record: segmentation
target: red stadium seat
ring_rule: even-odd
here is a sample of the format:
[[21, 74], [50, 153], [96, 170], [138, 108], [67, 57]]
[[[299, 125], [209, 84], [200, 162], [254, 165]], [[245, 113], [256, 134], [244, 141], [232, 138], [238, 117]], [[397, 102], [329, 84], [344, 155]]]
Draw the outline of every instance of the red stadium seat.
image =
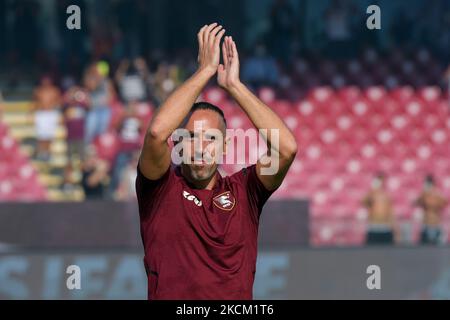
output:
[[283, 118], [289, 114], [293, 111], [293, 108], [290, 102], [285, 100], [276, 100], [269, 104], [277, 114], [282, 118]]
[[343, 102], [348, 104], [352, 104], [358, 99], [361, 97], [361, 91], [359, 87], [353, 86], [347, 86], [349, 87], [342, 88], [337, 94]]
[[415, 95], [414, 90], [412, 87], [408, 86], [403, 86], [392, 90], [390, 94], [392, 98], [393, 98], [400, 103], [405, 104], [411, 100], [414, 96]]
[[375, 103], [382, 101], [386, 96], [387, 94], [386, 90], [383, 87], [375, 86], [374, 87], [370, 87], [365, 90], [365, 94], [367, 98], [370, 102]]
[[264, 87], [260, 89], [258, 93], [259, 98], [264, 102], [268, 104], [270, 104], [275, 101], [276, 97], [275, 91], [271, 88], [267, 87]]
[[35, 201], [46, 200], [46, 194], [44, 188], [42, 187], [37, 179], [37, 173], [25, 155], [21, 153], [17, 142], [12, 137], [8, 135], [8, 131], [6, 126], [0, 123], [0, 201]]
[[425, 102], [427, 103], [434, 102], [439, 100], [441, 96], [441, 90], [439, 87], [435, 86], [429, 86], [431, 87], [426, 87], [419, 90], [418, 93], [419, 97]]
[[219, 87], [210, 87], [205, 90], [203, 97], [204, 100], [213, 104], [216, 105], [220, 106], [225, 100], [226, 96], [224, 90]]
[[7, 134], [7, 129], [6, 125], [3, 125], [0, 121], [0, 139]]
[[330, 87], [319, 87], [312, 89], [309, 96], [312, 101], [316, 104], [320, 106], [323, 106], [329, 103], [333, 99], [334, 95], [333, 89]]

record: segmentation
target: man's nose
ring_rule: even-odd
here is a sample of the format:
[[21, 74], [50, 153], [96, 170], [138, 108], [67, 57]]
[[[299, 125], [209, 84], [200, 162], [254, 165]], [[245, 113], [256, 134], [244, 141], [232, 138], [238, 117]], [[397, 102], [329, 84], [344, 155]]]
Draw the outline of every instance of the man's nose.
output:
[[194, 143], [194, 148], [195, 152], [199, 152], [202, 153], [207, 149], [211, 142], [204, 139], [200, 140], [200, 139]]

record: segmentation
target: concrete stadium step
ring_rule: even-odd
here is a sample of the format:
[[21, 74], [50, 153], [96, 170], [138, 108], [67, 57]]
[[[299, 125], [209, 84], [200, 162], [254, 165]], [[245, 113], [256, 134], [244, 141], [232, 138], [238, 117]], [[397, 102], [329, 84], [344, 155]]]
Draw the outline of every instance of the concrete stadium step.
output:
[[58, 168], [62, 169], [66, 167], [69, 162], [68, 157], [64, 155], [60, 155], [58, 156], [52, 156], [49, 161], [32, 160], [32, 164], [39, 170], [46, 170], [48, 171], [54, 168]]
[[[64, 182], [64, 179], [63, 174], [55, 174], [50, 171], [44, 172], [39, 173], [39, 181], [43, 184], [48, 187], [61, 187]], [[82, 179], [81, 173], [77, 173], [72, 176], [72, 178], [74, 183], [79, 184], [81, 183], [81, 179]]]
[[[23, 140], [23, 139], [36, 137], [35, 129], [34, 126], [21, 126], [15, 125], [17, 126], [10, 127], [10, 133], [15, 139], [19, 140]], [[66, 128], [61, 125], [57, 128], [55, 138], [58, 139], [66, 139], [67, 135], [67, 131]]]
[[5, 112], [2, 119], [4, 123], [11, 127], [18, 126], [30, 126], [34, 125], [34, 115], [27, 111], [15, 111], [13, 112]]
[[16, 102], [6, 102], [2, 103], [2, 108], [4, 113], [6, 114], [10, 112], [12, 113], [21, 112], [32, 112], [33, 110], [33, 106], [32, 102], [26, 101], [20, 101]]
[[57, 188], [61, 186], [64, 181], [64, 180], [62, 176], [54, 175], [46, 173], [39, 173], [38, 178], [39, 182], [46, 186], [47, 188], [52, 187]]
[[83, 190], [79, 187], [69, 193], [53, 188], [49, 188], [47, 191], [48, 198], [52, 201], [56, 201], [60, 202], [67, 201], [83, 201], [85, 198]]
[[[61, 140], [56, 140], [51, 143], [50, 149], [52, 156], [63, 156], [66, 154], [67, 150], [67, 144], [65, 140], [59, 139]], [[20, 146], [22, 152], [28, 156], [29, 158], [33, 158], [36, 150], [35, 144], [25, 144], [25, 143]]]

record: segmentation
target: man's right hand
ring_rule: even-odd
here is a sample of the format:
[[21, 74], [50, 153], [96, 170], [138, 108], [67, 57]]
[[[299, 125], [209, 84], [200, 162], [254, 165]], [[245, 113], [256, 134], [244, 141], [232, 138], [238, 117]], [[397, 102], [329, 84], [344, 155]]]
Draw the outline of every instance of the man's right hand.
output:
[[199, 51], [198, 55], [199, 71], [207, 71], [213, 75], [216, 73], [220, 62], [220, 43], [221, 39], [225, 32], [221, 25], [216, 24], [218, 23], [214, 23], [212, 24], [203, 26], [200, 30], [197, 36], [198, 37]]

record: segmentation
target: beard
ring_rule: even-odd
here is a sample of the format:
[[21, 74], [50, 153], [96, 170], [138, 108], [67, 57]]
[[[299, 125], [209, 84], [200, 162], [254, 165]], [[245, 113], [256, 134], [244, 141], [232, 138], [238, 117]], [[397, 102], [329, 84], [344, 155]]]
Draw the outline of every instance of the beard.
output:
[[210, 179], [215, 173], [217, 169], [217, 165], [216, 164], [208, 165], [198, 165], [192, 164], [190, 165], [184, 165], [189, 173], [189, 174], [192, 179], [193, 180], [198, 181], [202, 181]]

